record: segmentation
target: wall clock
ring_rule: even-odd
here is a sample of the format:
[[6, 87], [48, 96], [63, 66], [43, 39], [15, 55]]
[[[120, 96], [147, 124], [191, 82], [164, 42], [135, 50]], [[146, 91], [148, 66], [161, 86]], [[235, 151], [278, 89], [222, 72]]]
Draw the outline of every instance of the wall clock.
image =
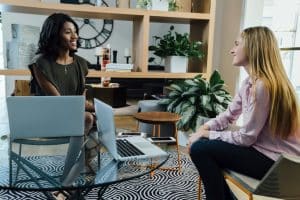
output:
[[[83, 19], [77, 18], [76, 21], [78, 25], [79, 29], [79, 39], [81, 43], [81, 48], [87, 49], [91, 49], [100, 46], [106, 42], [110, 37], [112, 33], [113, 29], [113, 20], [109, 19], [86, 19], [88, 18]], [[89, 4], [93, 5], [97, 4], [98, 0], [91, 1], [87, 0], [83, 0], [85, 1], [79, 1], [80, 4]], [[108, 7], [108, 4], [104, 1], [102, 0], [102, 5]]]

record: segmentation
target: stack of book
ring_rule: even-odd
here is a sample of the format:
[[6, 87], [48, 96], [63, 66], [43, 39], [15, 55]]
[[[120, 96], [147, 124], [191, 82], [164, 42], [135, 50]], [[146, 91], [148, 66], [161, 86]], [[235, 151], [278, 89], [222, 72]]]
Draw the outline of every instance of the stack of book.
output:
[[125, 72], [131, 72], [133, 68], [133, 64], [129, 64], [117, 63], [110, 63], [106, 65], [106, 71], [110, 71]]

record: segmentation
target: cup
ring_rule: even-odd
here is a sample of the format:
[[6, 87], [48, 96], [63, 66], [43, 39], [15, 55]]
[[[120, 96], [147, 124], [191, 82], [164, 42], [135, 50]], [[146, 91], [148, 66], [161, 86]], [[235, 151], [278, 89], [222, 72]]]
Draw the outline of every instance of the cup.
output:
[[101, 80], [102, 86], [105, 87], [109, 87], [110, 81], [110, 77], [102, 77]]

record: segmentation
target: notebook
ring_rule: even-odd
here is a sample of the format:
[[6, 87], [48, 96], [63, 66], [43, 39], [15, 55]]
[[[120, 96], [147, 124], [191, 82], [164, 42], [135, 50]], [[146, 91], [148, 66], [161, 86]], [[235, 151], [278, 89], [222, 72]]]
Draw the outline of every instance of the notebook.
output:
[[[167, 155], [167, 153], [141, 136], [134, 136], [123, 138], [117, 138], [116, 135], [114, 120], [114, 115], [112, 107], [98, 99], [94, 99], [95, 111], [97, 118], [97, 127], [99, 134], [99, 138], [101, 142], [111, 154], [115, 160], [120, 161], [124, 161], [134, 159], [140, 159], [156, 157], [160, 156]], [[133, 148], [137, 148], [132, 152], [128, 152], [134, 155], [123, 155], [127, 153], [122, 153], [122, 149], [126, 151]], [[121, 148], [120, 144], [126, 146]]]
[[19, 139], [43, 137], [54, 137], [77, 136], [84, 136], [84, 117], [85, 107], [84, 109], [85, 100], [85, 96], [13, 96], [11, 97], [7, 97], [7, 107], [11, 137], [13, 139]]

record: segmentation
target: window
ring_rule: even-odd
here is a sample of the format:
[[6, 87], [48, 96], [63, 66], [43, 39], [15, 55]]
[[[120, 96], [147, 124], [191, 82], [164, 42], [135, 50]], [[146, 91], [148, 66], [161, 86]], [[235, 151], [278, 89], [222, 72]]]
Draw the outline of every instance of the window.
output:
[[296, 77], [299, 76], [300, 72], [300, 22], [299, 18], [300, 4], [300, 0], [264, 0], [263, 14], [262, 19], [262, 25], [267, 26], [273, 30], [278, 40], [279, 47], [281, 48], [281, 53], [285, 68], [288, 75], [291, 81], [296, 88], [300, 95], [300, 79]]
[[[0, 76], [0, 98], [5, 96], [5, 76], [1, 75]], [[3, 53], [3, 38], [4, 37], [0, 37], [0, 69], [3, 68], [4, 68]], [[0, 35], [2, 36], [2, 21], [1, 12], [0, 15]]]

